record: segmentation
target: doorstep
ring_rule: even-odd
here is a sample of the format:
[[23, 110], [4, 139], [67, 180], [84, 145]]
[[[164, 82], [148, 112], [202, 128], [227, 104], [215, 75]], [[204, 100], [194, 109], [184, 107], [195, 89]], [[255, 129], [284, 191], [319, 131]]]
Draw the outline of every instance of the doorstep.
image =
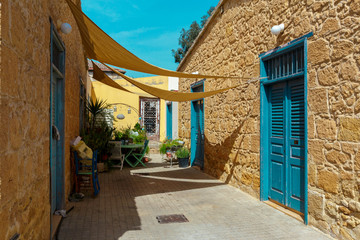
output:
[[282, 212], [291, 217], [292, 217], [301, 222], [304, 223], [304, 215], [296, 210], [290, 209], [282, 205], [281, 204], [270, 199], [270, 200], [265, 201], [263, 202], [270, 206]]
[[52, 215], [52, 219], [51, 224], [52, 222], [52, 228], [51, 239], [54, 240], [55, 240], [56, 233], [60, 225], [62, 217], [61, 215]]

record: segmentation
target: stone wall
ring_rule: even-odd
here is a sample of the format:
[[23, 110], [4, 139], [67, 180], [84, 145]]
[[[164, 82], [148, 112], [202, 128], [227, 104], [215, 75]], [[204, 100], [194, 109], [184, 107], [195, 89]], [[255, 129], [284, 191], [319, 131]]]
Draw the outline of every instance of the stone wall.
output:
[[83, 51], [80, 45], [80, 37], [75, 23], [65, 0], [26, 0], [3, 0], [1, 6], [1, 58], [5, 60], [1, 63], [0, 114], [1, 197], [0, 212], [0, 239], [8, 239], [16, 233], [20, 234], [21, 239], [50, 239], [50, 204], [49, 137], [50, 61], [50, 16], [56, 25], [58, 21], [71, 23], [73, 30], [69, 35], [59, 34], [66, 45], [65, 110], [65, 174], [66, 200], [70, 190], [70, 152], [69, 141], [79, 134], [79, 76], [86, 80], [86, 70]]
[[[198, 71], [204, 74], [213, 74], [248, 77], [259, 77], [259, 54], [295, 39], [312, 31], [315, 35], [308, 39], [308, 156], [308, 191], [309, 223], [333, 236], [345, 239], [360, 239], [360, 143], [360, 46], [360, 0], [286, 1], [282, 0], [262, 1], [243, 1], [229, 0], [223, 2], [223, 14], [219, 10], [207, 26], [191, 51], [179, 67], [180, 71], [191, 72]], [[218, 80], [208, 79], [204, 82], [206, 91], [241, 83], [242, 87], [205, 99], [205, 172], [210, 174], [245, 191], [254, 196], [259, 197], [260, 167], [260, 106], [259, 83], [246, 80]], [[190, 103], [180, 103], [179, 108], [179, 135], [189, 143], [190, 139]], [[285, 31], [277, 37], [270, 33], [271, 27], [281, 23], [285, 23]], [[190, 91], [190, 84], [196, 80], [180, 79], [180, 91]]]

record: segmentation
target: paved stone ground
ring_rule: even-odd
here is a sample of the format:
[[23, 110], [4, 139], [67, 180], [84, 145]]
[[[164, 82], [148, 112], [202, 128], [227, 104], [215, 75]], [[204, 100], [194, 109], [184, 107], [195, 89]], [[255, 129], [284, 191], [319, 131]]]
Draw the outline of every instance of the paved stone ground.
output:
[[[101, 240], [124, 239], [142, 239], [146, 240], [157, 239], [177, 240], [184, 239], [188, 240], [193, 239], [286, 239], [330, 239], [329, 237], [269, 206], [233, 187], [222, 183], [195, 169], [174, 167], [170, 168], [162, 163], [159, 155], [152, 154], [152, 161], [147, 164], [147, 168], [142, 167], [134, 168], [125, 167], [122, 171], [114, 169], [107, 173], [100, 173], [101, 192], [97, 197], [86, 197], [83, 201], [76, 203], [74, 208], [63, 221], [57, 239], [66, 240], [88, 240], [97, 239]], [[169, 214], [184, 214], [190, 222], [161, 224], [157, 222], [156, 216]]]

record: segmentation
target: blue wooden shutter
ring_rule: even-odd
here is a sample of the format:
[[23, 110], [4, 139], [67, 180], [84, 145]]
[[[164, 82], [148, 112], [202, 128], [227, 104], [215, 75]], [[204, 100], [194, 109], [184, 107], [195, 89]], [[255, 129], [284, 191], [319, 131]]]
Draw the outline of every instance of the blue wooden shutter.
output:
[[304, 209], [304, 171], [305, 143], [304, 139], [305, 133], [305, 119], [304, 90], [304, 84], [302, 79], [298, 80], [294, 80], [289, 82], [289, 93], [290, 121], [289, 125], [290, 133], [289, 145], [288, 170], [288, 197], [287, 201], [289, 206], [294, 209], [303, 213]]
[[271, 114], [270, 121], [270, 163], [270, 198], [275, 200], [281, 203], [285, 204], [285, 155], [284, 157], [285, 149], [285, 127], [284, 123], [285, 113], [285, 90], [286, 84], [282, 83], [271, 86], [270, 95]]
[[166, 120], [167, 118], [166, 126], [167, 124], [166, 130], [167, 128], [167, 134], [166, 134], [168, 139], [172, 139], [172, 103], [171, 101], [168, 105], [167, 103], [167, 117]]

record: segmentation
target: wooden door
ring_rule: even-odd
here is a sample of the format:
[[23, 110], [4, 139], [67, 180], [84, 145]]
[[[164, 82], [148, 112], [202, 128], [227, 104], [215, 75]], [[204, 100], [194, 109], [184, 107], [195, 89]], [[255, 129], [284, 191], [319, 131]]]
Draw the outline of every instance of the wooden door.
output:
[[304, 169], [305, 165], [304, 161], [305, 155], [304, 149], [305, 123], [304, 88], [303, 78], [291, 81], [275, 84], [269, 87], [270, 97], [269, 107], [271, 115], [270, 120], [269, 156], [270, 162], [269, 171], [269, 182], [270, 186], [269, 197], [276, 201], [300, 212], [304, 212], [304, 194], [305, 188]]

